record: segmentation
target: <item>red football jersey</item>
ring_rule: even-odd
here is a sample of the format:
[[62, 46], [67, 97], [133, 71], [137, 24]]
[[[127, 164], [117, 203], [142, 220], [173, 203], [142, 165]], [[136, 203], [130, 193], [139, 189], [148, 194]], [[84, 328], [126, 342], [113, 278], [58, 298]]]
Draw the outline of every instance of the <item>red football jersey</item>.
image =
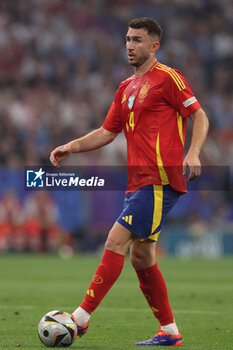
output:
[[132, 192], [143, 186], [153, 184], [169, 184], [176, 190], [182, 192], [187, 192], [186, 183], [186, 178], [182, 174], [182, 168], [184, 152], [185, 133], [188, 115], [201, 107], [182, 74], [177, 70], [156, 62], [149, 71], [142, 76], [137, 78], [134, 75], [121, 83], [116, 93], [115, 99], [109, 111], [103, 124], [103, 128], [114, 133], [120, 133], [123, 129], [127, 140], [128, 177], [127, 192]]

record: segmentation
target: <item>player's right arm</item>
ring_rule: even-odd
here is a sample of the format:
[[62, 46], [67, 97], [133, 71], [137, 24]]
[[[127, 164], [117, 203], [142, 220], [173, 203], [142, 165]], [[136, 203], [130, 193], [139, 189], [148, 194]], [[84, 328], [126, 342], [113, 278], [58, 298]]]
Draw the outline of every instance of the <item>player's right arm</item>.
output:
[[58, 147], [53, 150], [50, 155], [50, 160], [53, 165], [59, 168], [61, 162], [69, 157], [71, 154], [85, 152], [97, 149], [112, 142], [118, 134], [107, 130], [101, 127], [95, 130], [88, 134], [80, 138], [74, 140], [64, 145]]
[[74, 140], [64, 145], [58, 147], [51, 152], [50, 159], [51, 162], [54, 166], [59, 167], [61, 162], [70, 156], [71, 154], [85, 152], [98, 149], [112, 142], [116, 138], [117, 134], [121, 132], [123, 128], [120, 108], [121, 104], [121, 89], [118, 89], [116, 93], [115, 99], [110, 108], [107, 115], [102, 127], [101, 127], [82, 137]]

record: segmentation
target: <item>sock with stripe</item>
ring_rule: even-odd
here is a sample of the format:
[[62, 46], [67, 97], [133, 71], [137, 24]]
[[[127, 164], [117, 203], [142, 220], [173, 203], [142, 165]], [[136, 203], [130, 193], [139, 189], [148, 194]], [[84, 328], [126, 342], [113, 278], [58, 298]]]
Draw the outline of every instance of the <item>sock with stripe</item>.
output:
[[80, 307], [88, 313], [91, 314], [98, 306], [104, 297], [111, 288], [118, 278], [122, 270], [124, 263], [125, 256], [114, 252], [109, 250], [105, 250], [100, 264], [97, 269], [95, 273], [88, 289], [85, 295], [85, 297]]
[[[145, 269], [136, 270], [137, 275], [139, 280], [139, 285], [152, 311], [155, 316], [159, 321], [162, 329], [165, 331], [162, 327], [172, 324], [169, 329], [172, 333], [178, 334], [178, 330], [174, 321], [173, 314], [169, 303], [167, 290], [166, 286], [165, 281], [156, 263], [154, 265]], [[175, 327], [172, 326], [175, 324]]]

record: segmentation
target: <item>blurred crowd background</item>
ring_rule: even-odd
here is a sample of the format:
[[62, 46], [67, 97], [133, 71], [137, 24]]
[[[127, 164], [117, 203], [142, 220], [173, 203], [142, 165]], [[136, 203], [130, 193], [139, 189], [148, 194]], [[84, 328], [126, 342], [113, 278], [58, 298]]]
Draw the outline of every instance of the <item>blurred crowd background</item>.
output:
[[[118, 215], [122, 204], [122, 193], [42, 193], [25, 193], [18, 180], [24, 166], [49, 166], [49, 154], [53, 148], [101, 126], [120, 82], [132, 74], [125, 52], [125, 36], [128, 21], [134, 17], [148, 16], [157, 20], [163, 28], [163, 39], [157, 57], [159, 61], [182, 71], [210, 119], [210, 131], [202, 155], [202, 164], [214, 166], [232, 165], [233, 149], [233, 2], [229, 0], [123, 0], [28, 0], [12, 1], [0, 0], [0, 172], [0, 251], [15, 250], [19, 251], [28, 250], [37, 251], [54, 250], [64, 242], [69, 246], [85, 250], [95, 250], [102, 244], [108, 230]], [[185, 195], [171, 214], [167, 227], [172, 231], [180, 232], [196, 242], [209, 234], [227, 234], [233, 236], [233, 200], [230, 185], [227, 191], [201, 191]], [[126, 157], [124, 135], [119, 135], [113, 143], [104, 149], [70, 158], [66, 165], [126, 165]], [[187, 129], [187, 145], [190, 139], [190, 128]], [[232, 167], [229, 179], [232, 185]], [[231, 239], [226, 245], [233, 245]], [[186, 245], [182, 250], [188, 252]]]

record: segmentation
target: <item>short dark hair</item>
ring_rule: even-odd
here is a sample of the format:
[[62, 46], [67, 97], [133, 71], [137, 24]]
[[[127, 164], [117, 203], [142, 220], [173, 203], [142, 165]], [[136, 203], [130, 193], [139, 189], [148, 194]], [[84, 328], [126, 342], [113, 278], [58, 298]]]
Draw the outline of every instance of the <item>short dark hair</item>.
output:
[[158, 22], [148, 17], [139, 17], [141, 18], [136, 18], [131, 20], [128, 24], [128, 28], [139, 29], [146, 29], [149, 35], [157, 35], [160, 42], [162, 35], [162, 29]]

